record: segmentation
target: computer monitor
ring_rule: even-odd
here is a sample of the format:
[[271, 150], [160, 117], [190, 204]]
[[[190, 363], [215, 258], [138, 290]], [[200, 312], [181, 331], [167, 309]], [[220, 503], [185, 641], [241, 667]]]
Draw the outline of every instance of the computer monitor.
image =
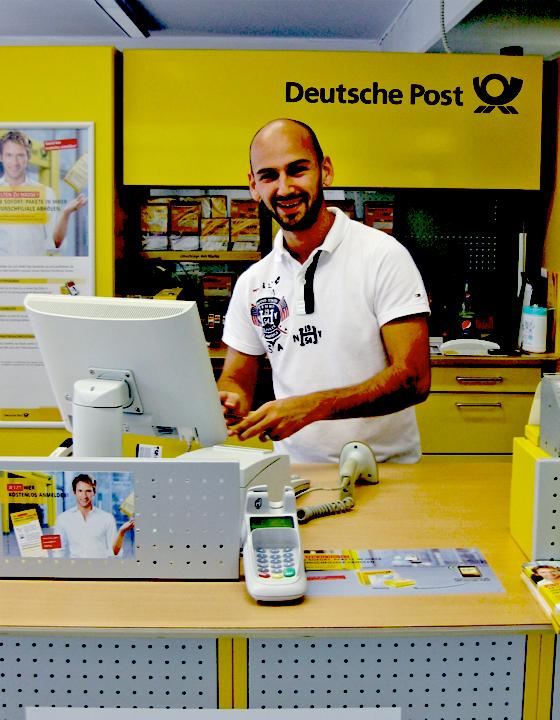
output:
[[67, 429], [73, 433], [73, 454], [79, 457], [122, 456], [122, 431], [153, 435], [158, 427], [175, 428], [187, 439], [195, 439], [203, 445], [211, 445], [225, 441], [227, 431], [196, 303], [189, 301], [178, 301], [28, 294], [24, 301], [52, 388]]

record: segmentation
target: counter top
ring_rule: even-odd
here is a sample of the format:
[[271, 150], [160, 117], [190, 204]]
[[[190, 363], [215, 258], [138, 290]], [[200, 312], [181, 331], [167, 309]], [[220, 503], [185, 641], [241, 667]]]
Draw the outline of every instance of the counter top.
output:
[[544, 367], [551, 372], [555, 371], [559, 358], [558, 353], [530, 354], [524, 354], [503, 356], [499, 355], [477, 356], [441, 355], [431, 355], [431, 362], [432, 367], [532, 367]]
[[[482, 552], [506, 591], [492, 594], [377, 597], [310, 597], [298, 604], [286, 606], [260, 606], [248, 596], [243, 582], [202, 582], [19, 580], [0, 580], [0, 624], [5, 628], [133, 628], [175, 630], [200, 636], [217, 631], [221, 634], [304, 633], [308, 631], [351, 634], [355, 631], [406, 631], [428, 632], [443, 628], [515, 629], [522, 632], [549, 629], [545, 615], [520, 579], [520, 566], [526, 559], [508, 532], [509, 489], [512, 464], [508, 462], [435, 462], [426, 457], [416, 465], [381, 464], [379, 486], [358, 486], [356, 494], [356, 508], [350, 513], [315, 520], [302, 527], [302, 539], [305, 549], [331, 548], [380, 549], [439, 547], [476, 547]], [[337, 483], [337, 469], [333, 466], [301, 466], [294, 469], [315, 484]], [[317, 492], [304, 502], [321, 502], [322, 493]]]
[[[445, 366], [462, 367], [482, 366], [487, 367], [514, 367], [518, 366], [531, 367], [547, 367], [553, 372], [560, 358], [559, 353], [525, 353], [517, 355], [462, 356], [458, 355], [431, 355], [431, 363], [433, 367]], [[215, 367], [221, 367], [226, 354], [225, 347], [209, 348], [210, 356]]]

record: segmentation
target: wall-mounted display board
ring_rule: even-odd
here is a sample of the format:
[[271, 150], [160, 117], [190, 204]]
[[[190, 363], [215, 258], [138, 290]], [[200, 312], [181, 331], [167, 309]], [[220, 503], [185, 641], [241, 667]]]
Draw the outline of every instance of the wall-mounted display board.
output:
[[291, 117], [311, 124], [334, 163], [336, 187], [535, 189], [539, 188], [542, 78], [542, 58], [480, 55], [395, 54], [356, 52], [166, 50], [124, 50], [124, 183], [133, 185], [242, 186], [246, 184], [248, 145], [256, 130], [275, 117]]
[[[26, 173], [27, 190], [22, 190], [13, 159], [7, 152], [0, 152], [0, 182], [3, 186], [1, 214], [0, 275], [4, 300], [0, 313], [4, 328], [0, 336], [0, 375], [4, 380], [0, 397], [0, 445], [14, 452], [13, 437], [5, 435], [5, 430], [33, 427], [63, 428], [22, 309], [22, 297], [26, 292], [72, 293], [112, 295], [114, 281], [114, 118], [115, 112], [114, 49], [109, 47], [1, 47], [0, 60], [4, 68], [15, 68], [19, 83], [9, 105], [4, 111], [0, 135], [16, 131], [29, 139], [30, 144]], [[25, 148], [11, 136], [9, 151]]]

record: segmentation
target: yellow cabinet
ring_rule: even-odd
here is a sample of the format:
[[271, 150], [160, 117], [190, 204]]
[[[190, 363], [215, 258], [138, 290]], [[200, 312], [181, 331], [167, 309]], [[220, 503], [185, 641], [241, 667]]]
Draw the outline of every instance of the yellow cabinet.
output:
[[416, 408], [423, 454], [511, 454], [514, 436], [522, 436], [527, 422], [535, 390], [541, 377], [540, 367], [436, 367], [432, 369], [432, 391], [427, 401]]

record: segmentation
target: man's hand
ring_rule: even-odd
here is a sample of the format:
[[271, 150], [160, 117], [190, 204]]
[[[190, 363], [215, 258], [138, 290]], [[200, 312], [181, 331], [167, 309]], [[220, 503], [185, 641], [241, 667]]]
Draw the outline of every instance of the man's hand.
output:
[[262, 442], [269, 439], [277, 441], [288, 437], [310, 423], [321, 419], [316, 400], [313, 396], [295, 396], [279, 400], [275, 400], [265, 403], [256, 410], [249, 412], [247, 416], [231, 428], [232, 432], [238, 435], [241, 440], [246, 440], [257, 435]]
[[237, 393], [229, 391], [220, 391], [219, 395], [223, 410], [225, 420], [229, 435], [237, 434], [237, 430], [232, 430], [232, 426], [236, 425], [244, 417], [241, 412], [241, 396]]
[[69, 215], [74, 212], [78, 211], [79, 209], [87, 204], [87, 198], [81, 193], [75, 197], [73, 200], [69, 201], [66, 205], [63, 212]]
[[127, 521], [121, 526], [119, 530], [119, 534], [120, 534], [124, 537], [125, 534], [133, 529], [135, 525], [135, 523], [134, 519], [130, 519], [132, 520]]

